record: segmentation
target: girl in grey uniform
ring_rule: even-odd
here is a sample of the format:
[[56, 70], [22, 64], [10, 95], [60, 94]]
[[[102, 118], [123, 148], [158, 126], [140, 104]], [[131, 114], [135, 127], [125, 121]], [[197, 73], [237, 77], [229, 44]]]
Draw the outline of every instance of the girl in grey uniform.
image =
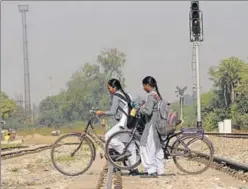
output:
[[[127, 116], [119, 109], [122, 109], [126, 114], [130, 113], [128, 111], [128, 103], [119, 97], [115, 95], [114, 94], [118, 93], [128, 100], [127, 101], [131, 102], [131, 98], [130, 95], [126, 94], [122, 88], [121, 84], [120, 84], [119, 80], [115, 79], [111, 79], [110, 81], [109, 79], [107, 86], [108, 90], [113, 96], [111, 109], [108, 111], [97, 111], [96, 113], [97, 115], [101, 115], [114, 116], [117, 122], [110, 130], [109, 129], [105, 135], [105, 141], [107, 141], [110, 136], [114, 133], [120, 131], [122, 128], [127, 129], [126, 124], [127, 126]], [[109, 144], [110, 144], [111, 147], [121, 154], [126, 156], [128, 154], [123, 154], [124, 147], [125, 147], [121, 140], [123, 139], [116, 138], [112, 138]], [[129, 165], [134, 165], [136, 162], [136, 149], [135, 144], [130, 143], [132, 144], [129, 145], [128, 152], [131, 153], [127, 156], [130, 156], [127, 161], [131, 164]], [[133, 174], [138, 174], [138, 170], [136, 169], [134, 170], [130, 170], [130, 174], [135, 175]]]
[[140, 152], [142, 163], [149, 176], [156, 177], [157, 175], [161, 175], [164, 174], [164, 155], [161, 144], [159, 135], [156, 128], [156, 119], [157, 121], [159, 115], [158, 108], [158, 100], [156, 96], [161, 98], [162, 99], [160, 94], [158, 88], [156, 80], [152, 77], [151, 76], [147, 76], [142, 81], [144, 89], [148, 94], [145, 104], [140, 109], [140, 113], [144, 115], [145, 115], [146, 125], [141, 138], [141, 143]]

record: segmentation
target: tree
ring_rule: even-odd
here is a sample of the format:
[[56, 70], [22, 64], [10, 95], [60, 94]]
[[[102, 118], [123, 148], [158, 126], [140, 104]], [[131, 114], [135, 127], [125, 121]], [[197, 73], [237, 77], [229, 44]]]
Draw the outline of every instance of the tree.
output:
[[0, 110], [1, 114], [1, 119], [5, 119], [9, 118], [14, 111], [15, 111], [17, 106], [15, 101], [10, 99], [9, 98], [4, 92], [0, 92], [1, 108]]
[[217, 122], [225, 119], [230, 118], [240, 126], [240, 128], [244, 128], [247, 124], [247, 120], [248, 116], [247, 117], [248, 110], [247, 105], [248, 95], [247, 97], [248, 87], [248, 67], [246, 63], [240, 59], [236, 57], [231, 57], [224, 60], [216, 67], [211, 67], [209, 71], [210, 76], [212, 81], [213, 81], [212, 98], [209, 102], [205, 103], [204, 111], [203, 118], [204, 116], [205, 125], [210, 125], [207, 127], [211, 128], [210, 124], [211, 125], [216, 125], [217, 127]]
[[210, 79], [213, 81], [215, 89], [219, 92], [219, 94], [224, 100], [224, 106], [227, 110], [230, 106], [230, 105], [234, 103], [235, 99], [235, 89], [240, 81], [240, 74], [239, 74], [243, 68], [244, 64], [244, 62], [236, 57], [231, 57], [227, 59], [224, 59], [218, 67], [211, 67], [209, 71], [210, 77], [211, 75]]
[[124, 77], [122, 71], [122, 67], [124, 66], [126, 59], [126, 55], [114, 48], [101, 52], [97, 57], [97, 64], [93, 64], [87, 63], [81, 68], [74, 73], [70, 79], [67, 84], [67, 88], [64, 92], [50, 98], [46, 98], [45, 100], [40, 103], [40, 113], [39, 120], [44, 122], [44, 120], [49, 120], [52, 124], [60, 122], [70, 122], [81, 119], [86, 120], [88, 116], [88, 113], [91, 108], [96, 107], [102, 109], [107, 109], [109, 105], [109, 96], [108, 92], [106, 88], [106, 82], [111, 78], [115, 77], [121, 80], [124, 86]]
[[[209, 70], [210, 80], [213, 81], [212, 89], [205, 93], [201, 94], [201, 104], [203, 125], [206, 130], [212, 130], [216, 128], [219, 121], [223, 121], [225, 119], [232, 119], [233, 123], [241, 129], [248, 129], [248, 68], [248, 64], [236, 57], [229, 57], [229, 58], [222, 60], [219, 65], [215, 67], [211, 67]], [[186, 116], [185, 122], [191, 122], [187, 119], [194, 119], [193, 116]], [[189, 115], [191, 113], [186, 113]]]
[[97, 56], [97, 60], [98, 64], [102, 66], [103, 70], [103, 71], [106, 75], [106, 78], [107, 80], [114, 77], [118, 79], [124, 84], [124, 79], [122, 71], [123, 66], [124, 67], [126, 60], [126, 55], [122, 52], [119, 51], [115, 48], [111, 48], [111, 49], [104, 51], [103, 51]]

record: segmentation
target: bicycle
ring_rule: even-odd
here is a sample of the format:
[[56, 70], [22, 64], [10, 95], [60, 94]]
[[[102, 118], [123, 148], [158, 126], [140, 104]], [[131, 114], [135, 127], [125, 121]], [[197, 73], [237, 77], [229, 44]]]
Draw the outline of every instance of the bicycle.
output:
[[[199, 174], [207, 170], [210, 166], [213, 160], [214, 150], [212, 143], [208, 138], [204, 136], [204, 132], [202, 129], [192, 128], [182, 128], [176, 132], [176, 126], [182, 122], [179, 121], [171, 132], [164, 139], [160, 138], [163, 145], [164, 158], [167, 159], [172, 158], [174, 163], [178, 169], [185, 173], [190, 174]], [[126, 164], [123, 166], [118, 165], [116, 159], [121, 154], [117, 153], [113, 154], [109, 153], [110, 145], [110, 141], [114, 138], [120, 135], [124, 134], [129, 136], [129, 140], [126, 144], [122, 154], [126, 153], [130, 143], [134, 141], [136, 145], [136, 151], [140, 150], [139, 149], [139, 142], [141, 137], [139, 133], [137, 132], [138, 120], [141, 117], [137, 111], [137, 119], [135, 124], [131, 131], [121, 131], [117, 132], [110, 136], [106, 143], [105, 148], [105, 154], [109, 162], [116, 168], [123, 170], [133, 169], [137, 167], [141, 162], [140, 156], [135, 164], [131, 165]], [[192, 171], [194, 172], [189, 171], [182, 166], [179, 162], [178, 157], [184, 157], [189, 158], [190, 161], [194, 158], [193, 154], [194, 152], [196, 157], [200, 156], [200, 160], [196, 160], [197, 163], [202, 162], [203, 158], [209, 158], [208, 161], [204, 160], [205, 167], [204, 167], [198, 171]], [[209, 151], [209, 154], [196, 152], [189, 149], [189, 145], [193, 144], [198, 141], [203, 142], [207, 147]], [[175, 141], [170, 146], [169, 143], [175, 137]], [[124, 157], [124, 160], [127, 160], [128, 157]], [[190, 140], [187, 142], [185, 141]], [[179, 146], [182, 145], [182, 147]]]
[[[93, 141], [95, 141], [103, 150], [104, 148], [103, 142], [105, 144], [105, 140], [98, 135], [97, 134], [93, 126], [94, 119], [98, 120], [99, 122], [99, 117], [95, 115], [97, 109], [93, 109], [91, 110], [90, 111], [90, 117], [87, 124], [86, 128], [80, 133], [72, 133], [66, 134], [58, 138], [54, 143], [51, 150], [51, 160], [54, 167], [61, 173], [68, 176], [77, 176], [82, 174], [88, 170], [91, 166], [96, 156], [96, 149], [95, 145]], [[87, 165], [83, 170], [81, 169], [77, 172], [73, 173], [66, 171], [71, 167], [76, 167], [74, 166], [66, 166], [66, 170], [63, 170], [63, 169], [59, 167], [59, 162], [68, 160], [73, 159], [73, 158], [77, 152], [79, 152], [82, 147], [84, 141], [89, 148], [87, 152], [84, 148], [83, 155], [84, 155], [88, 153], [89, 151], [90, 159]], [[67, 139], [67, 142], [63, 143], [66, 145], [76, 145], [76, 146], [75, 150], [71, 153], [69, 157], [60, 158], [56, 158], [55, 154], [56, 150], [57, 147], [61, 147], [63, 145], [59, 145], [57, 144], [63, 140], [63, 139]], [[74, 138], [79, 141], [76, 143], [71, 140], [69, 140], [70, 137], [74, 137]], [[90, 127], [93, 132], [94, 133], [89, 132]], [[103, 158], [103, 154], [100, 154], [101, 158]], [[81, 167], [76, 164], [76, 166], [81, 168]], [[68, 149], [65, 150], [68, 152]]]

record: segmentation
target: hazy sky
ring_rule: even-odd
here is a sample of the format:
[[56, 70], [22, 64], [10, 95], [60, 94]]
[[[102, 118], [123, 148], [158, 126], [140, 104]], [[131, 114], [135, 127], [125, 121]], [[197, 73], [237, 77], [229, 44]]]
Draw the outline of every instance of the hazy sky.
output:
[[[115, 47], [127, 54], [127, 60], [124, 73], [127, 81], [127, 91], [134, 95], [143, 94], [141, 82], [144, 76], [151, 75], [157, 79], [160, 90], [164, 97], [169, 100], [174, 100], [176, 97], [174, 92], [177, 85], [181, 86], [188, 85], [187, 92], [191, 93], [192, 84], [191, 67], [192, 45], [189, 41], [189, 29], [188, 18], [190, 2], [150, 2], [69, 2], [59, 1], [57, 2], [1, 2], [1, 84], [2, 89], [12, 98], [24, 92], [22, 35], [21, 14], [18, 10], [17, 4], [29, 4], [29, 10], [27, 14], [29, 58], [31, 83], [31, 101], [37, 103], [48, 95], [51, 87], [51, 93], [55, 94], [65, 87], [67, 81], [76, 70], [83, 66], [85, 62], [95, 63], [97, 54], [106, 48]], [[211, 86], [207, 73], [208, 69], [211, 65], [217, 65], [221, 59], [234, 55], [246, 60], [248, 56], [248, 1], [213, 2], [200, 2], [200, 7], [204, 15], [204, 41], [200, 48], [201, 79], [202, 91], [208, 90]], [[50, 83], [49, 76], [53, 76]]]

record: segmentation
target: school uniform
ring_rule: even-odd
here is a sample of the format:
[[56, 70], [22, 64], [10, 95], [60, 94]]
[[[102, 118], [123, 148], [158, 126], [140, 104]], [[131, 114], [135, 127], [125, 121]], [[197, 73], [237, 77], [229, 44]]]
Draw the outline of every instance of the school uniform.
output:
[[148, 173], [149, 175], [155, 173], [159, 174], [164, 174], [164, 154], [162, 148], [162, 146], [159, 135], [156, 128], [156, 121], [159, 117], [158, 106], [158, 102], [155, 98], [153, 94], [155, 91], [153, 90], [148, 93], [145, 104], [140, 109], [140, 113], [145, 115], [146, 125], [143, 132], [141, 139], [140, 154], [142, 163], [145, 169]]
[[[127, 116], [118, 108], [120, 108], [125, 111], [126, 114], [128, 114], [128, 104], [124, 100], [119, 97], [115, 95], [114, 95], [112, 99], [112, 105], [110, 111], [106, 111], [105, 110], [104, 115], [110, 116], [114, 116], [117, 122], [111, 129], [106, 132], [105, 137], [105, 141], [107, 141], [110, 136], [115, 133], [121, 130], [123, 130], [121, 127], [125, 128], [124, 129], [124, 130], [128, 130], [127, 126]], [[126, 136], [121, 135], [123, 136], [120, 137], [112, 138], [109, 144], [109, 147], [114, 149], [121, 154], [122, 154], [125, 146], [124, 146], [123, 142], [128, 142], [130, 137], [128, 135]], [[136, 147], [134, 143], [131, 143], [128, 148], [132, 155], [128, 158], [128, 162], [130, 165], [134, 165], [136, 162]], [[125, 97], [123, 93], [119, 90], [115, 93], [118, 93]], [[130, 98], [132, 97], [129, 94]]]

